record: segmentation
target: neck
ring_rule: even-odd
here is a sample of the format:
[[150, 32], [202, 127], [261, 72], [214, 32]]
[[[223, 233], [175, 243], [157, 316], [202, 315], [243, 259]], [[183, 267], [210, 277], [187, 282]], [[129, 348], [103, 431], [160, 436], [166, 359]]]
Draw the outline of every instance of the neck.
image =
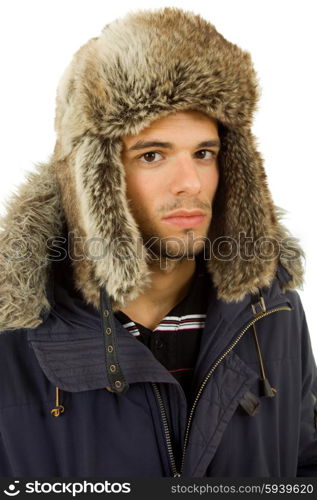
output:
[[153, 329], [167, 313], [183, 299], [187, 294], [191, 284], [191, 279], [194, 275], [196, 264], [195, 259], [183, 259], [179, 261], [169, 261], [159, 266], [154, 264], [149, 268], [152, 272], [151, 277], [151, 287], [135, 299], [127, 304], [127, 306], [121, 309], [130, 319], [147, 327]]

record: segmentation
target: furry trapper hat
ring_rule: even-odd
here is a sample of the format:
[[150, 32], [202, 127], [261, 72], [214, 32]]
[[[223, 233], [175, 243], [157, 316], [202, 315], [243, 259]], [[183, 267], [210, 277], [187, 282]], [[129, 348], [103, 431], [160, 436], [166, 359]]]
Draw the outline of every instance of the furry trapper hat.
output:
[[[99, 287], [105, 286], [115, 309], [136, 297], [150, 281], [146, 250], [140, 243], [140, 231], [130, 211], [127, 199], [124, 171], [121, 159], [121, 137], [126, 134], [136, 134], [155, 120], [175, 111], [197, 110], [217, 119], [220, 127], [221, 149], [219, 158], [220, 178], [209, 235], [211, 243], [219, 240], [207, 265], [219, 297], [226, 301], [239, 301], [248, 293], [255, 293], [258, 288], [270, 285], [280, 261], [292, 277], [286, 288], [301, 286], [303, 277], [301, 258], [303, 252], [290, 236], [280, 221], [280, 215], [272, 201], [261, 159], [251, 132], [252, 118], [258, 98], [257, 80], [249, 54], [228, 41], [208, 22], [198, 15], [173, 8], [165, 8], [160, 10], [135, 12], [106, 26], [98, 37], [92, 39], [79, 50], [61, 80], [57, 94], [56, 126], [57, 140], [54, 153], [49, 164], [40, 166], [10, 203], [1, 237], [0, 320], [2, 329], [37, 326], [41, 321], [38, 314], [49, 305], [45, 293], [45, 288], [50, 261], [48, 257], [47, 240], [62, 233], [63, 224], [66, 219], [70, 244], [85, 258], [73, 260], [74, 282], [87, 301], [99, 307]], [[88, 239], [103, 247], [102, 259], [89, 258], [84, 251]], [[22, 244], [24, 258], [12, 258], [13, 250], [21, 255]], [[232, 251], [232, 241], [236, 250], [230, 259], [222, 257]], [[246, 259], [245, 244], [248, 240], [247, 254], [254, 257]], [[120, 241], [120, 249], [112, 243]]]

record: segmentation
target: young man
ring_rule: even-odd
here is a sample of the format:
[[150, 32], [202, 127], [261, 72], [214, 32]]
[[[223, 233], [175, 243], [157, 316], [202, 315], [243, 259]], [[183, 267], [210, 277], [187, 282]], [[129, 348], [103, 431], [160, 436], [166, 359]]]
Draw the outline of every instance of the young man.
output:
[[270, 196], [261, 159], [250, 129], [257, 98], [257, 82], [249, 54], [224, 39], [211, 24], [196, 15], [172, 8], [134, 13], [109, 25], [77, 52], [58, 89], [56, 120], [57, 142], [51, 161], [31, 176], [10, 204], [1, 235], [0, 314], [1, 371], [0, 470], [2, 475], [26, 476], [248, 476], [317, 476], [316, 371], [305, 316], [296, 288], [303, 283], [302, 252], [279, 220], [279, 213]]

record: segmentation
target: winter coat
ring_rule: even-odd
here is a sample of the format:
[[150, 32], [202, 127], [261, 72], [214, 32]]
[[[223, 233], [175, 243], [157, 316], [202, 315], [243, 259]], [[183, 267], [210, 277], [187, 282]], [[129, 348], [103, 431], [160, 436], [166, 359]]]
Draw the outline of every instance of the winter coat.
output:
[[[122, 394], [111, 393], [111, 373], [104, 357], [107, 323], [102, 324], [107, 305], [100, 312], [92, 306], [87, 306], [80, 295], [70, 287], [65, 289], [65, 268], [51, 283], [51, 312], [38, 328], [4, 332], [0, 337], [1, 375], [1, 432], [0, 475], [17, 476], [100, 476], [109, 477], [184, 476], [255, 477], [268, 476], [272, 477], [317, 476], [317, 443], [316, 414], [317, 375], [311, 349], [306, 321], [298, 293], [294, 291], [282, 292], [280, 284], [290, 278], [281, 266], [270, 288], [263, 288], [262, 302], [254, 302], [255, 316], [249, 295], [240, 303], [227, 303], [217, 298], [212, 287], [206, 322], [194, 374], [195, 400], [189, 408], [181, 385], [155, 358], [147, 347], [133, 337], [114, 317], [113, 331], [117, 370], [116, 380], [127, 386]], [[264, 386], [251, 325], [255, 326], [268, 385]], [[56, 386], [60, 392], [56, 402]]]
[[[249, 54], [223, 38], [210, 23], [196, 15], [172, 8], [151, 12], [136, 12], [106, 26], [100, 36], [92, 39], [78, 51], [59, 84], [56, 113], [56, 146], [50, 161], [31, 173], [9, 204], [0, 235], [0, 352], [1, 359], [0, 420], [0, 475], [69, 476], [276, 476], [317, 475], [316, 372], [305, 316], [296, 288], [303, 284], [302, 249], [281, 222], [281, 212], [272, 202], [263, 165], [250, 128], [258, 95], [256, 77]], [[188, 405], [180, 385], [149, 351], [119, 323], [113, 313], [143, 292], [152, 282], [145, 249], [126, 197], [124, 169], [120, 158], [122, 135], [138, 133], [154, 120], [177, 110], [199, 110], [218, 120], [221, 148], [218, 161], [220, 176], [208, 238], [212, 245], [206, 263], [210, 278], [210, 295], [206, 321], [193, 378], [194, 400]], [[87, 254], [87, 244], [93, 242], [100, 253], [96, 259]]]

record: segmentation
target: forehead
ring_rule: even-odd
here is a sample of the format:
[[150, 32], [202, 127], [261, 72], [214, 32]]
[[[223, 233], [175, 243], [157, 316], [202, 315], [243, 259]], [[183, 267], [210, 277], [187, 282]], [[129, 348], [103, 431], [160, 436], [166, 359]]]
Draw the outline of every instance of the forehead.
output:
[[123, 144], [127, 147], [131, 146], [136, 140], [155, 137], [155, 139], [166, 139], [167, 137], [171, 140], [181, 134], [188, 133], [194, 138], [195, 135], [200, 136], [205, 134], [205, 139], [218, 137], [218, 128], [217, 121], [213, 118], [199, 111], [190, 110], [172, 113], [154, 121], [147, 127], [143, 129], [136, 135], [126, 135], [122, 137]]

